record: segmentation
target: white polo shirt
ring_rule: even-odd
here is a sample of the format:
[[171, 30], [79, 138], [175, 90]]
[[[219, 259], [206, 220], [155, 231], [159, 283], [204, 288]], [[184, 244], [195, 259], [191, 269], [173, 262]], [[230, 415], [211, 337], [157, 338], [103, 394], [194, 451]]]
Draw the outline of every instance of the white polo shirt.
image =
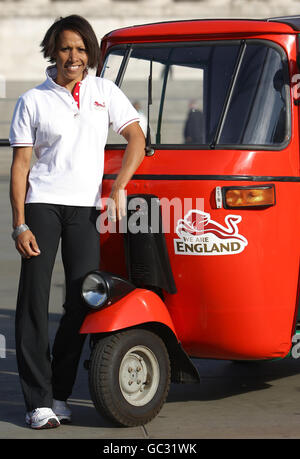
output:
[[128, 125], [139, 120], [138, 114], [127, 98], [119, 88], [109, 80], [87, 75], [76, 87], [74, 96], [65, 88], [56, 84], [53, 80], [56, 76], [56, 66], [49, 66], [46, 71], [47, 78], [44, 83], [28, 91], [19, 98], [16, 105], [11, 125], [9, 140], [12, 147], [25, 146], [33, 146], [37, 159], [29, 174], [29, 186], [25, 203], [37, 202], [79, 206], [99, 206], [104, 165], [104, 150], [110, 122], [115, 132], [119, 133]]

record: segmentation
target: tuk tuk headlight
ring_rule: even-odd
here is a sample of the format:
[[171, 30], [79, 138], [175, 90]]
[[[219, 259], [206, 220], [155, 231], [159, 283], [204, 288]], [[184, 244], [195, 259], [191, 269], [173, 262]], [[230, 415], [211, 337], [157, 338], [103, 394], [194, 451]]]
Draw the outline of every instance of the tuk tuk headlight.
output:
[[108, 298], [108, 287], [104, 278], [100, 274], [96, 272], [92, 272], [85, 277], [82, 284], [82, 296], [87, 305], [91, 308], [97, 309], [105, 304]]
[[128, 281], [116, 275], [100, 271], [93, 271], [88, 273], [83, 280], [81, 292], [83, 300], [90, 309], [96, 310], [106, 305], [111, 305], [135, 289], [136, 287]]

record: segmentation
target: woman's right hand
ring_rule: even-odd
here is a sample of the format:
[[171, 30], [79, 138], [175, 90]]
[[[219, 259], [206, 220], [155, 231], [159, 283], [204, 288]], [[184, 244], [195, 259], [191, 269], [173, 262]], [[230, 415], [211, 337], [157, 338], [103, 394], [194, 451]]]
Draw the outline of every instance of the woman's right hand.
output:
[[15, 242], [16, 248], [22, 257], [28, 259], [32, 257], [32, 256], [36, 256], [40, 255], [40, 251], [34, 235], [30, 230], [27, 230], [23, 232], [17, 237]]

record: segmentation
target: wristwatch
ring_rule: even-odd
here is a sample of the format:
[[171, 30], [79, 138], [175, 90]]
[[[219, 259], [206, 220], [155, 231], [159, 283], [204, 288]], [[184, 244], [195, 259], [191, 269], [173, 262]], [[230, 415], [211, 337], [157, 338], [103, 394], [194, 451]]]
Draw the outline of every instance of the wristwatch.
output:
[[12, 235], [11, 235], [13, 239], [13, 240], [17, 240], [15, 239], [23, 232], [30, 229], [29, 228], [26, 224], [22, 224], [18, 226], [17, 226], [12, 233]]

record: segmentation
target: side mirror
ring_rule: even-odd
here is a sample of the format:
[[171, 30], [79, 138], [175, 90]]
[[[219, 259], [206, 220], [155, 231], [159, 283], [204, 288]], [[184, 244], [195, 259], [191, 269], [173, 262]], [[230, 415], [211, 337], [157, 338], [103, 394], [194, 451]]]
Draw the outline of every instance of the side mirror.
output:
[[273, 81], [273, 85], [276, 91], [281, 92], [282, 89], [284, 85], [284, 76], [283, 71], [284, 70], [281, 69], [277, 70], [274, 76]]

